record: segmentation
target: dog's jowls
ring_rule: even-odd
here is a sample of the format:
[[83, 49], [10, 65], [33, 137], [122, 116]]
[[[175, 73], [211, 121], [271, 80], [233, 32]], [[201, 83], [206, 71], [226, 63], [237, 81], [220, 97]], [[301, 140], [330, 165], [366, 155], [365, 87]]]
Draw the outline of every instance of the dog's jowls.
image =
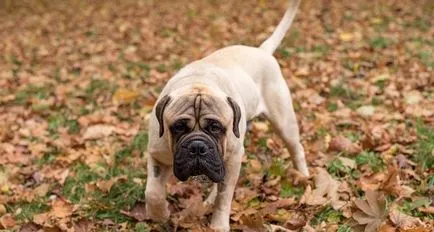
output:
[[242, 157], [244, 153], [243, 141], [246, 133], [246, 122], [262, 112], [269, 120], [290, 151], [294, 164], [301, 173], [308, 175], [303, 146], [299, 140], [299, 131], [292, 104], [290, 93], [277, 61], [272, 54], [279, 45], [290, 26], [296, 13], [300, 0], [293, 0], [281, 21], [271, 36], [258, 48], [238, 45], [223, 48], [204, 58], [188, 65], [179, 71], [165, 86], [158, 100], [149, 123], [148, 164], [148, 176], [146, 190], [146, 212], [149, 218], [162, 221], [166, 220], [171, 216], [166, 199], [166, 185], [169, 175], [173, 174], [182, 182], [193, 176], [204, 175], [214, 182], [212, 190], [205, 204], [215, 204], [210, 227], [217, 231], [230, 231], [229, 220], [232, 199], [240, 170]]

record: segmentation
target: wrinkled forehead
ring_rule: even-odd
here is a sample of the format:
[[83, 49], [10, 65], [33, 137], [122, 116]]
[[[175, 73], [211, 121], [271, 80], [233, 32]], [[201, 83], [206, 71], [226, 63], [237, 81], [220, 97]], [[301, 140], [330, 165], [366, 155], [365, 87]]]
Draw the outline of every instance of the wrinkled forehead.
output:
[[178, 118], [183, 116], [187, 117], [191, 117], [195, 119], [200, 119], [204, 117], [213, 118], [220, 120], [225, 121], [229, 120], [230, 116], [230, 109], [228, 103], [223, 99], [219, 97], [213, 95], [200, 93], [193, 93], [179, 96], [173, 100], [173, 101], [169, 106], [168, 115], [167, 113], [168, 118]]

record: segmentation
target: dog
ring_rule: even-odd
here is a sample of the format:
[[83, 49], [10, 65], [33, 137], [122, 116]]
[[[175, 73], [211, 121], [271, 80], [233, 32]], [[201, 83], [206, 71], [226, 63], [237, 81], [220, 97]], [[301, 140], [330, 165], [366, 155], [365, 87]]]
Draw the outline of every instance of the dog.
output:
[[296, 14], [300, 0], [292, 0], [284, 16], [271, 36], [262, 43], [259, 48], [240, 45], [225, 47], [200, 60], [194, 61], [183, 68], [169, 80], [158, 98], [149, 121], [149, 134], [147, 164], [148, 175], [145, 194], [147, 215], [151, 220], [164, 221], [169, 219], [170, 213], [166, 199], [166, 183], [172, 172], [179, 180], [184, 181], [193, 176], [204, 175], [214, 183], [211, 192], [204, 204], [214, 205], [210, 227], [216, 231], [230, 231], [229, 221], [232, 199], [239, 175], [242, 157], [244, 153], [243, 141], [245, 137], [247, 122], [259, 114], [264, 114], [282, 139], [289, 150], [296, 168], [304, 175], [309, 176], [303, 148], [300, 142], [299, 130], [293, 108], [290, 92], [282, 75], [278, 62], [272, 55], [283, 39]]

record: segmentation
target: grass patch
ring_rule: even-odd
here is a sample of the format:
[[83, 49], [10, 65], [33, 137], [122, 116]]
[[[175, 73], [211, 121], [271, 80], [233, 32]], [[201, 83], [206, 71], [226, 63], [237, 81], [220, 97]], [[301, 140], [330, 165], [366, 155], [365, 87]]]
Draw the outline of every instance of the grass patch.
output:
[[430, 169], [434, 169], [434, 158], [433, 154], [434, 150], [434, 130], [428, 126], [420, 122], [419, 121], [416, 125], [416, 130], [418, 138], [418, 140], [416, 144], [415, 143], [416, 151], [416, 152], [414, 156], [414, 160], [418, 163], [422, 170]]
[[[361, 102], [362, 95], [359, 93], [350, 88], [345, 86], [342, 84], [337, 84], [339, 85], [332, 86], [330, 90], [330, 95], [331, 97], [335, 97], [341, 99], [345, 105], [352, 109], [355, 109], [362, 105], [362, 100]], [[334, 110], [335, 106], [331, 105], [330, 108], [328, 105], [327, 107], [329, 111]]]
[[327, 170], [332, 176], [337, 177], [343, 177], [351, 173], [351, 168], [348, 167], [343, 164], [341, 160], [336, 158], [327, 165]]
[[[413, 201], [409, 200], [405, 200], [399, 210], [406, 214], [416, 217], [422, 218], [429, 215], [425, 213], [418, 211], [417, 208], [422, 207], [427, 207], [432, 202], [427, 198], [420, 198], [418, 199]], [[431, 219], [434, 219], [434, 215], [430, 215]]]
[[123, 73], [123, 77], [130, 79], [145, 78], [147, 78], [149, 75], [151, 69], [150, 66], [144, 63], [138, 62], [133, 62], [127, 61], [126, 67], [126, 71]]
[[348, 225], [344, 224], [341, 225], [340, 224], [337, 230], [337, 232], [352, 232], [352, 228]]
[[147, 232], [151, 231], [147, 224], [142, 222], [140, 222], [136, 224], [135, 227], [135, 232]]
[[48, 130], [52, 135], [57, 133], [58, 128], [63, 127], [67, 127], [68, 129], [68, 133], [71, 134], [76, 134], [80, 132], [80, 126], [77, 120], [73, 119], [68, 119], [66, 115], [62, 114], [52, 114], [48, 119]]
[[39, 86], [29, 85], [28, 87], [24, 89], [17, 92], [15, 96], [15, 103], [20, 105], [24, 105], [28, 103], [29, 103], [30, 99], [34, 97], [34, 98], [41, 99], [45, 99], [49, 97], [51, 93], [49, 89], [49, 87], [43, 86]]
[[434, 68], [434, 59], [432, 57], [432, 51], [421, 51], [419, 54], [419, 58], [423, 64], [427, 66], [427, 67]]
[[390, 43], [386, 38], [382, 37], [377, 37], [371, 40], [370, 41], [370, 46], [375, 49], [383, 49], [388, 47]]
[[330, 112], [335, 112], [338, 108], [338, 107], [337, 103], [333, 102], [329, 102], [327, 105], [327, 110]]
[[37, 201], [27, 202], [20, 202], [16, 204], [11, 205], [7, 205], [8, 210], [12, 212], [16, 213], [16, 219], [20, 221], [25, 220], [32, 220], [33, 216], [34, 215], [38, 214], [43, 213], [49, 210], [50, 208], [46, 203], [41, 200]]
[[41, 159], [39, 159], [36, 163], [39, 167], [49, 163], [53, 162], [60, 153], [60, 150], [56, 148], [53, 149], [45, 153]]
[[[72, 203], [82, 205], [81, 210], [84, 216], [90, 218], [96, 218], [100, 220], [109, 219], [117, 223], [121, 223], [132, 219], [120, 213], [120, 210], [130, 208], [140, 200], [144, 200], [145, 185], [134, 180], [146, 178], [143, 171], [136, 168], [120, 166], [110, 167], [103, 165], [100, 166], [104, 171], [98, 173], [86, 165], [79, 163], [73, 169], [75, 175], [67, 178], [64, 185], [63, 193]], [[98, 180], [109, 180], [118, 177], [123, 177], [114, 183], [109, 192], [104, 192], [95, 187], [88, 190], [88, 186], [94, 186]]]
[[299, 197], [303, 195], [304, 191], [304, 190], [303, 186], [293, 186], [292, 184], [285, 181], [282, 181], [280, 191], [280, 197], [286, 198], [291, 197]]
[[269, 171], [270, 174], [276, 176], [284, 176], [286, 171], [284, 165], [283, 161], [280, 159], [274, 159]]
[[363, 152], [359, 154], [356, 158], [356, 164], [359, 166], [366, 165], [370, 167], [374, 172], [378, 172], [384, 170], [385, 165], [384, 162], [379, 155], [373, 152], [371, 152], [363, 151]]
[[311, 225], [314, 226], [320, 224], [321, 222], [332, 223], [338, 223], [342, 221], [343, 220], [343, 216], [342, 213], [336, 210], [335, 210], [330, 206], [326, 206], [326, 207], [316, 214], [315, 213], [315, 217], [311, 220]]

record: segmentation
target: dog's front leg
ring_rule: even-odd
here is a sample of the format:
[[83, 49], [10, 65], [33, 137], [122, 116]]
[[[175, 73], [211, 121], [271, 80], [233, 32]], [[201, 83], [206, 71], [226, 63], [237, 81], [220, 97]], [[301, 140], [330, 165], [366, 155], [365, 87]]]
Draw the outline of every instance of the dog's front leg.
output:
[[171, 168], [168, 166], [162, 164], [153, 158], [149, 154], [147, 164], [147, 181], [145, 193], [146, 203], [146, 214], [148, 218], [157, 221], [167, 221], [170, 216], [170, 212], [168, 208], [168, 203], [166, 199], [166, 184], [170, 174]]
[[231, 204], [234, 192], [237, 182], [239, 175], [241, 165], [241, 161], [244, 150], [242, 148], [240, 151], [234, 154], [228, 154], [228, 159], [225, 163], [226, 174], [223, 182], [218, 185], [218, 192], [214, 208], [214, 210], [211, 222], [211, 228], [219, 232], [226, 232], [230, 231], [229, 220], [230, 215], [231, 211]]

